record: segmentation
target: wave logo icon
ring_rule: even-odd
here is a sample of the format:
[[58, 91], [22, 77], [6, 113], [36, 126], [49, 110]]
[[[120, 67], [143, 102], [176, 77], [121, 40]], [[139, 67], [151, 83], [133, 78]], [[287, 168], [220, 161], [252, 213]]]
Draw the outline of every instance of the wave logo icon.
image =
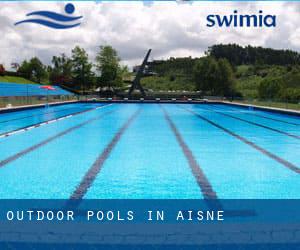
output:
[[[76, 27], [80, 25], [81, 23], [77, 21], [83, 17], [81, 16], [70, 16], [74, 13], [75, 9], [74, 5], [70, 3], [69, 3], [65, 6], [64, 10], [66, 14], [62, 14], [54, 12], [48, 11], [37, 11], [29, 13], [25, 16], [32, 17], [34, 17], [32, 19], [28, 19], [17, 22], [15, 25], [18, 25], [26, 23], [33, 23], [55, 29], [67, 29]], [[42, 19], [45, 18], [47, 19]]]

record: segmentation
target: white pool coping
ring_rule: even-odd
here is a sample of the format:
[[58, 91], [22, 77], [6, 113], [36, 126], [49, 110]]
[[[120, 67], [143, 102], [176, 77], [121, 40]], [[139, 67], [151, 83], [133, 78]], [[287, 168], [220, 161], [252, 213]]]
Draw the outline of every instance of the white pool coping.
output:
[[[8, 107], [2, 108], [0, 108], [0, 112], [3, 111], [7, 111], [14, 110], [16, 111], [26, 109], [42, 107], [46, 105], [48, 103], [43, 103], [41, 104], [24, 105], [20, 106], [14, 106], [7, 108]], [[72, 103], [76, 103], [79, 101], [75, 100], [70, 101], [54, 102], [52, 102], [48, 104], [49, 106], [56, 105]]]
[[293, 114], [292, 113], [300, 115], [300, 111], [293, 109], [288, 109], [272, 107], [268, 106], [256, 105], [241, 103], [238, 102], [222, 101], [222, 103], [231, 105], [247, 107], [252, 107], [260, 109], [268, 110], [278, 112], [289, 113]]

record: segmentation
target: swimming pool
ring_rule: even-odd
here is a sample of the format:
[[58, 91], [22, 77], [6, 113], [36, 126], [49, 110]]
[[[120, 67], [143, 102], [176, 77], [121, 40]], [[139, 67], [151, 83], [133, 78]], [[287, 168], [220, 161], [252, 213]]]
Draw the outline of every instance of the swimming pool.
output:
[[300, 118], [295, 116], [242, 108], [223, 104], [138, 104], [128, 103], [116, 104], [78, 103], [44, 108], [40, 108], [0, 114], [0, 176], [1, 180], [0, 191], [0, 198], [32, 198], [85, 199], [127, 198], [208, 199], [300, 198], [299, 190], [300, 186]]

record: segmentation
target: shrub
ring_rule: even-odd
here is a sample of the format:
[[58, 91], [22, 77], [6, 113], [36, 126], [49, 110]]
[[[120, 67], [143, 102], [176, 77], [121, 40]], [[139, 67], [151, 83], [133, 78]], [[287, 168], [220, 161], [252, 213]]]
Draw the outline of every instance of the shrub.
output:
[[283, 90], [280, 95], [280, 99], [283, 101], [286, 101], [290, 102], [297, 103], [300, 101], [300, 89], [291, 88], [287, 88]]
[[169, 79], [171, 82], [175, 81], [176, 78], [175, 75], [171, 75], [170, 74]]
[[262, 81], [261, 82], [258, 88], [258, 93], [260, 98], [264, 99], [268, 99], [278, 97], [283, 84], [282, 85], [282, 80], [278, 78], [274, 78], [276, 79], [266, 79]]

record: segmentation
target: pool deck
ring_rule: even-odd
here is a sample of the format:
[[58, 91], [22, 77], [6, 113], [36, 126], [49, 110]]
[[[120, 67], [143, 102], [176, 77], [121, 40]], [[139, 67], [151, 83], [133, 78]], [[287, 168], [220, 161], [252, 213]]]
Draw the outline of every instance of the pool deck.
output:
[[[300, 116], [300, 111], [297, 110], [278, 108], [266, 106], [261, 106], [236, 102], [233, 102], [221, 100], [121, 100], [105, 99], [102, 100], [96, 100], [76, 101], [71, 101], [57, 102], [49, 103], [49, 106], [54, 106], [66, 104], [79, 103], [122, 103], [154, 103], [177, 104], [205, 104], [203, 103], [210, 104], [224, 104], [241, 107], [248, 108], [250, 107], [258, 110], [267, 111], [291, 115]], [[45, 106], [45, 102], [44, 104], [29, 105], [13, 107], [9, 108], [0, 108], [0, 114], [3, 113], [18, 111], [29, 109], [38, 108]]]
[[266, 106], [262, 106], [249, 104], [245, 104], [236, 102], [223, 101], [220, 103], [229, 104], [227, 105], [232, 105], [236, 106], [249, 108], [250, 107], [254, 108], [258, 110], [269, 111], [280, 113], [293, 115], [300, 116], [300, 111], [289, 109], [278, 108]]
[[[41, 104], [28, 105], [18, 106], [13, 106], [9, 108], [0, 108], [0, 114], [3, 113], [18, 111], [29, 109], [31, 109], [43, 107], [47, 104], [45, 103]], [[66, 104], [78, 103], [78, 101], [64, 101], [62, 102], [56, 102], [50, 103], [47, 105], [51, 106], [54, 106]]]
[[86, 101], [79, 101], [82, 102], [92, 102], [98, 103], [96, 102], [105, 103], [152, 103], [173, 104], [224, 104], [241, 107], [247, 108], [251, 107], [258, 110], [267, 111], [284, 114], [292, 115], [296, 116], [300, 116], [300, 111], [289, 109], [278, 108], [265, 106], [261, 106], [249, 104], [246, 104], [221, 100], [102, 100], [100, 101], [88, 100]]

